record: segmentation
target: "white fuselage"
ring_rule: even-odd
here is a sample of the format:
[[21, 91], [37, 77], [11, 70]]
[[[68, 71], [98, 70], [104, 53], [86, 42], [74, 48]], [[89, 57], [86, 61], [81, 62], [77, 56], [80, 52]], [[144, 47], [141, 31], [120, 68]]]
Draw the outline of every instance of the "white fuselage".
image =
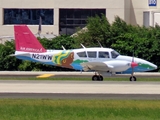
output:
[[[64, 50], [47, 50], [47, 52], [41, 53], [32, 53], [16, 51], [15, 54], [16, 57], [20, 59], [29, 60], [36, 62], [40, 62], [46, 64], [56, 65], [63, 67], [67, 67], [72, 68], [78, 70], [82, 70], [86, 67], [89, 70], [106, 71], [117, 72], [121, 72], [129, 70], [131, 67], [131, 62], [135, 61], [138, 65], [135, 69], [136, 72], [147, 71], [157, 69], [157, 66], [152, 63], [142, 59], [134, 57], [126, 56], [121, 55], [114, 50], [109, 48], [81, 48], [83, 49]], [[86, 63], [84, 67], [82, 64], [82, 63]]]

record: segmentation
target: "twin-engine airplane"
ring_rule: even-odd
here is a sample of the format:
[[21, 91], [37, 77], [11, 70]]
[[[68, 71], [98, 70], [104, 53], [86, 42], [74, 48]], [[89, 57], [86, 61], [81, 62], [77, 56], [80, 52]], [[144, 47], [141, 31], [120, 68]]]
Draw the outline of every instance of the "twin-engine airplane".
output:
[[40, 63], [69, 68], [82, 71], [94, 71], [95, 73], [96, 74], [92, 76], [92, 80], [95, 81], [103, 81], [103, 74], [114, 74], [118, 72], [123, 73], [129, 73], [131, 74], [130, 81], [136, 81], [136, 77], [132, 75], [134, 72], [138, 72], [149, 71], [157, 69], [157, 66], [152, 63], [145, 60], [139, 58], [121, 55], [113, 49], [100, 47], [86, 48], [82, 45], [84, 47], [79, 49], [65, 50], [65, 48], [62, 49], [64, 50], [47, 50], [43, 47], [30, 30], [26, 25], [15, 25], [14, 28], [15, 36], [16, 50], [14, 56], [19, 59], [25, 60], [29, 60], [35, 62], [40, 62]]

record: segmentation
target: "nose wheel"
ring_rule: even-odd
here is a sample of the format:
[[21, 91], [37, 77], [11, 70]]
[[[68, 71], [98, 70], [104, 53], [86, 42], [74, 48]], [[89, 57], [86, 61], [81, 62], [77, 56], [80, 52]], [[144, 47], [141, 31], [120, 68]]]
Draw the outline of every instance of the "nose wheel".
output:
[[92, 76], [92, 81], [103, 81], [103, 76], [99, 75], [96, 75]]
[[136, 77], [135, 76], [131, 76], [130, 79], [130, 81], [136, 81]]

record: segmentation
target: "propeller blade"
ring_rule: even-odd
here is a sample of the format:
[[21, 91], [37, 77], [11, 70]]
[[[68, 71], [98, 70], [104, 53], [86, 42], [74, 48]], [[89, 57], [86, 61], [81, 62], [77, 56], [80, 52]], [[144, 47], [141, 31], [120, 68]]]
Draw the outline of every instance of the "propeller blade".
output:
[[131, 65], [132, 69], [133, 68], [139, 65], [134, 61], [134, 50], [133, 52], [132, 60]]
[[134, 72], [134, 68], [132, 66], [132, 71], [131, 75], [133, 76]]
[[131, 75], [133, 79], [134, 70], [134, 66], [135, 67], [139, 65], [134, 61], [134, 52], [133, 50], [133, 55], [131, 64], [132, 70], [132, 72]]

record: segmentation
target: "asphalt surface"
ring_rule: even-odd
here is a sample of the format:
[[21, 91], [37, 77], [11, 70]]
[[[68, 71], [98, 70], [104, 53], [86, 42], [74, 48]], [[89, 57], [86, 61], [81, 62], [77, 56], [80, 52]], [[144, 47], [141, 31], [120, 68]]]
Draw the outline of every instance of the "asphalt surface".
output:
[[[105, 81], [101, 82], [85, 81], [48, 81], [20, 80], [0, 80], [0, 98], [11, 98], [13, 99], [18, 98], [49, 99], [156, 99], [160, 100], [160, 82], [138, 82], [140, 81], [134, 82], [111, 82]], [[40, 72], [36, 72], [16, 71], [2, 71], [0, 72], [0, 76], [1, 78], [10, 77], [35, 77], [44, 74], [53, 74], [52, 78], [53, 77], [72, 77], [70, 76], [79, 77], [90, 77], [95, 73], [91, 72]], [[156, 72], [155, 73], [147, 72], [149, 73], [145, 72], [143, 73], [135, 73], [136, 78], [137, 77], [147, 77], [145, 78], [152, 77], [160, 77], [160, 73]], [[127, 74], [124, 74], [120, 75], [115, 75], [118, 77], [128, 77], [131, 75]]]
[[101, 82], [85, 81], [44, 81], [24, 80], [0, 80], [0, 98], [13, 98], [11, 99], [19, 98], [48, 99], [150, 99], [154, 100], [156, 99], [160, 100], [160, 82], [113, 82], [105, 81]]

